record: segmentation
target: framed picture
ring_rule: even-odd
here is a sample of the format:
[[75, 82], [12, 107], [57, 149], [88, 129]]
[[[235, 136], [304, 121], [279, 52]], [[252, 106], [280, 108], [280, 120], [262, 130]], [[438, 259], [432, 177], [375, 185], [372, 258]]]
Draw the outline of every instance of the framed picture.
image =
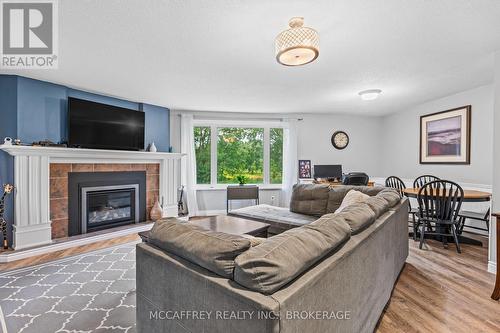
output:
[[312, 178], [311, 164], [311, 160], [299, 160], [299, 178], [305, 179], [309, 179]]
[[421, 116], [420, 121], [420, 164], [470, 164], [471, 116], [471, 105], [461, 107], [432, 114]]

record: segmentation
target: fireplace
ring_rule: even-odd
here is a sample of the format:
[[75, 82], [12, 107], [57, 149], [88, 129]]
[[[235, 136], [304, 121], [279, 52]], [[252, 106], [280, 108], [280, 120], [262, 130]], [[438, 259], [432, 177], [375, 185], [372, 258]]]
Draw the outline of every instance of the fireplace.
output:
[[69, 211], [68, 232], [69, 236], [91, 232], [128, 224], [138, 223], [146, 220], [145, 208], [146, 204], [146, 173], [142, 171], [135, 171], [131, 172], [71, 172], [68, 176]]
[[114, 226], [139, 222], [139, 184], [131, 184], [127, 185], [104, 186], [88, 187], [81, 187], [81, 197], [82, 201], [81, 208], [81, 229], [83, 233], [104, 229], [111, 225]]

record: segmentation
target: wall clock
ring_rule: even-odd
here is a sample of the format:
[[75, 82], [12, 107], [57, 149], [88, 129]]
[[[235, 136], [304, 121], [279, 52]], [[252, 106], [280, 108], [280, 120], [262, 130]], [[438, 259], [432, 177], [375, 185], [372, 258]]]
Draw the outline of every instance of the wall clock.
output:
[[349, 142], [349, 137], [346, 132], [342, 131], [337, 131], [335, 132], [334, 132], [331, 138], [331, 142], [334, 148], [339, 149], [339, 150], [344, 149], [348, 146]]

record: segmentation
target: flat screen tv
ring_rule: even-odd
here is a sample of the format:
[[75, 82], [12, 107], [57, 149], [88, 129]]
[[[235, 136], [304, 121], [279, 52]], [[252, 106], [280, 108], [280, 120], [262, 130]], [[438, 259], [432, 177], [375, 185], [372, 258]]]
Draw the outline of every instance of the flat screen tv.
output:
[[145, 116], [144, 112], [79, 99], [70, 97], [68, 100], [68, 143], [70, 147], [92, 148], [97, 149], [132, 150], [144, 150]]

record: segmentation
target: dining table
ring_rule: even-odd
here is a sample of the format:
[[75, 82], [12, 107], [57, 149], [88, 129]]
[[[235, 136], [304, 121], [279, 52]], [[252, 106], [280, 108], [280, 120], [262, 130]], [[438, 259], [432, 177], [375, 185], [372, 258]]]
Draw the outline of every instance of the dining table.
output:
[[[482, 191], [474, 190], [463, 190], [464, 192], [463, 198], [463, 202], [479, 202], [490, 201], [492, 196], [491, 193]], [[403, 193], [408, 197], [416, 198], [420, 189], [421, 188], [407, 188], [403, 190]]]
[[[486, 202], [491, 200], [492, 194], [488, 192], [476, 190], [467, 190], [463, 189], [463, 202]], [[461, 225], [456, 229], [459, 231], [458, 234], [459, 241], [462, 243], [474, 245], [482, 246], [482, 242], [476, 239], [471, 238], [463, 236], [462, 233], [463, 226]], [[402, 191], [407, 197], [412, 198], [417, 198], [420, 188], [407, 188]], [[465, 218], [461, 223], [465, 224]]]

